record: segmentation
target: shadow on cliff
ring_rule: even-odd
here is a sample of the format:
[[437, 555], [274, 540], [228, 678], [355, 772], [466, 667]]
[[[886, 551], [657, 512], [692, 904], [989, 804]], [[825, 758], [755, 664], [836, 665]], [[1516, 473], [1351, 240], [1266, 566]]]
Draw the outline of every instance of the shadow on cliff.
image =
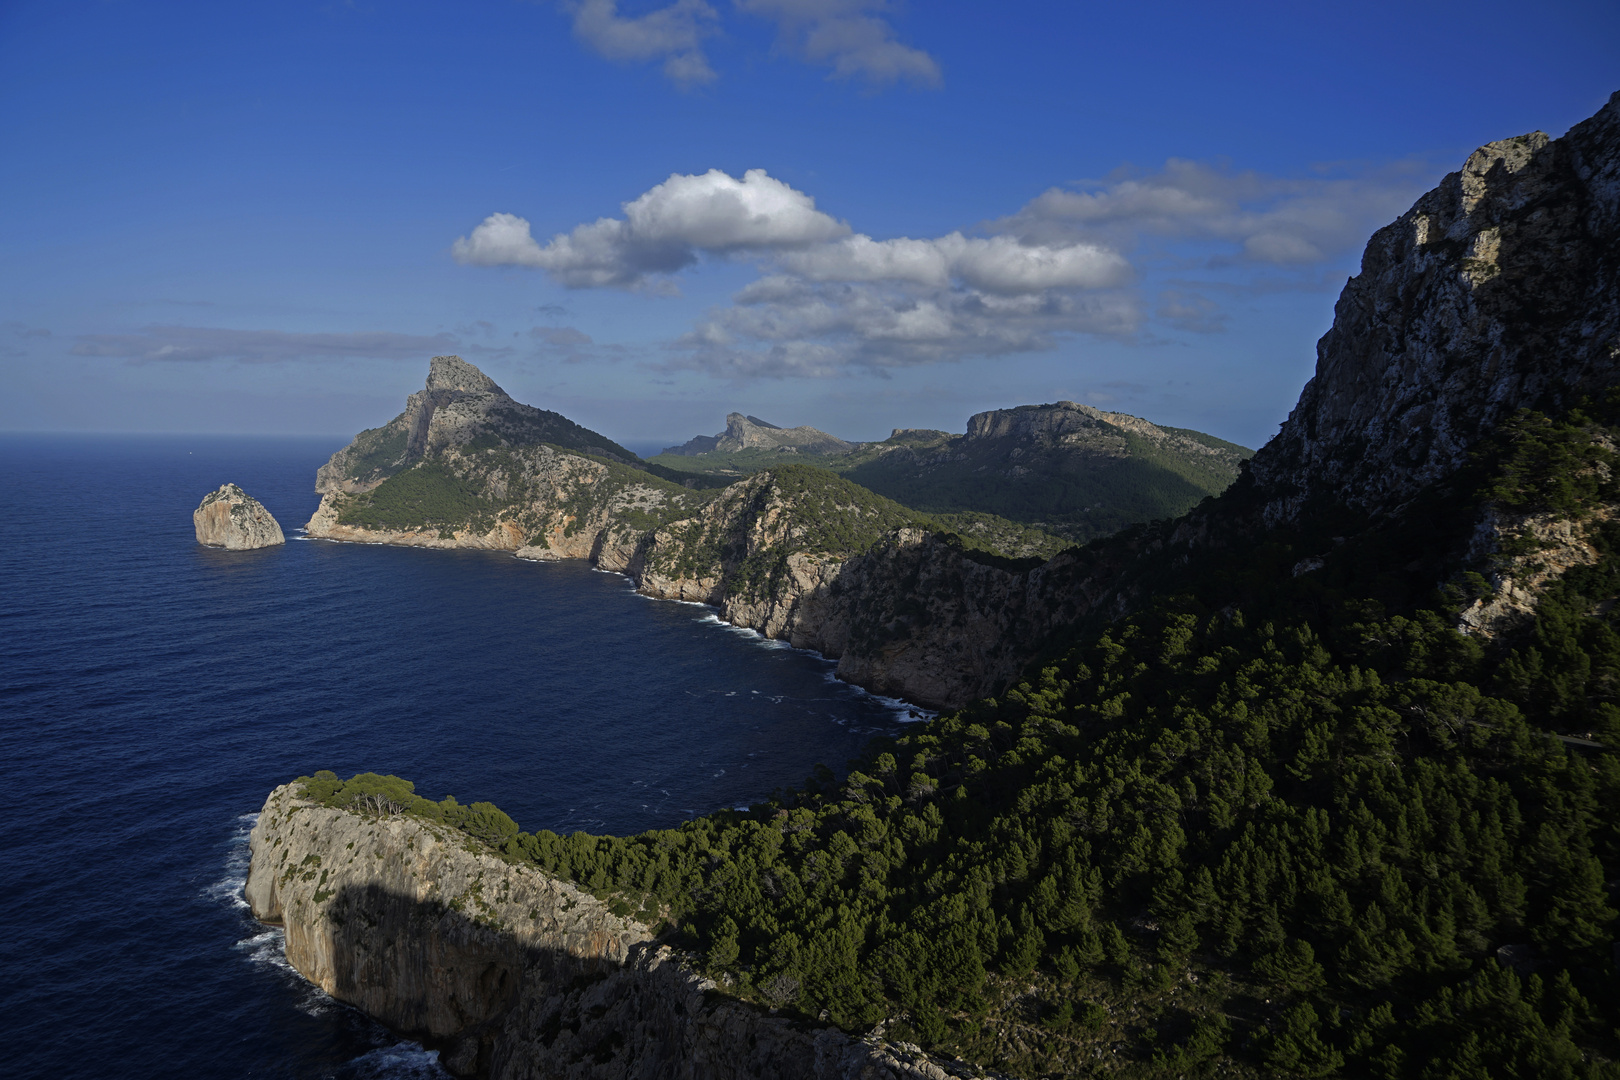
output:
[[441, 1064], [460, 1077], [599, 1079], [706, 1076], [721, 1080], [768, 1077], [784, 1080], [827, 1080], [848, 1075], [924, 1075], [891, 1070], [863, 1073], [875, 1050], [839, 1030], [798, 1015], [774, 1014], [725, 996], [652, 940], [630, 945], [606, 931], [578, 930], [550, 945], [543, 925], [539, 945], [474, 914], [372, 885], [346, 887], [334, 896], [315, 932], [329, 952], [327, 967], [333, 974], [332, 995], [441, 1053]]
[[[508, 1030], [508, 1020], [524, 996], [554, 997], [580, 993], [621, 970], [622, 946], [616, 937], [604, 932], [571, 935], [571, 940], [552, 946], [535, 943], [488, 919], [435, 901], [426, 902], [375, 884], [343, 887], [331, 900], [315, 933], [327, 938], [313, 947], [330, 949], [331, 996], [355, 1006], [394, 1029], [441, 1051], [441, 1061], [456, 1075], [489, 1075], [496, 1044]], [[595, 1044], [581, 1050], [579, 1056], [605, 1060]]]

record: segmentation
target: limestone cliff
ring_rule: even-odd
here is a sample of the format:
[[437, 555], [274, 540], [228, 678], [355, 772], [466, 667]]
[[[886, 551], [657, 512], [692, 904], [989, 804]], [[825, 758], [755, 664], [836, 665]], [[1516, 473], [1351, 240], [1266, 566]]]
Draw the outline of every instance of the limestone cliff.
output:
[[245, 896], [256, 918], [285, 926], [288, 963], [330, 996], [357, 1006], [387, 1025], [443, 1048], [442, 1062], [454, 1073], [506, 1080], [553, 1078], [710, 1077], [722, 1080], [769, 1077], [785, 1080], [891, 1080], [979, 1075], [961, 1064], [936, 1062], [913, 1046], [860, 1037], [798, 1018], [775, 1015], [726, 996], [637, 920], [615, 915], [604, 902], [531, 866], [504, 859], [465, 833], [405, 815], [385, 802], [337, 810], [301, 798], [296, 784], [272, 791], [250, 836], [251, 861]]
[[197, 541], [201, 544], [233, 550], [246, 550], [285, 544], [285, 538], [279, 525], [265, 507], [234, 483], [227, 483], [205, 496], [193, 514], [194, 527]]
[[1294, 522], [1313, 500], [1327, 498], [1375, 512], [1396, 509], [1420, 489], [1461, 467], [1473, 447], [1522, 406], [1562, 410], [1620, 378], [1620, 93], [1599, 112], [1555, 141], [1539, 132], [1485, 145], [1392, 224], [1373, 235], [1358, 273], [1341, 292], [1332, 328], [1318, 342], [1316, 372], [1281, 431], [1252, 460], [1252, 475], [1267, 496], [1267, 521]]

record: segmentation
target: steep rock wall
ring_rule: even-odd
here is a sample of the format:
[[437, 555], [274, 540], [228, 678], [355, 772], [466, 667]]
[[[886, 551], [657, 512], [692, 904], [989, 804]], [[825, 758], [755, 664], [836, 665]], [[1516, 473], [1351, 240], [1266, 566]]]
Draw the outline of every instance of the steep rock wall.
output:
[[234, 483], [228, 483], [204, 496], [193, 515], [195, 535], [199, 543], [229, 550], [247, 550], [285, 544], [285, 539], [279, 524], [264, 506]]
[[720, 994], [639, 922], [612, 914], [602, 901], [533, 867], [508, 863], [462, 833], [406, 816], [327, 808], [300, 798], [294, 784], [272, 791], [249, 838], [252, 855], [245, 896], [256, 918], [285, 926], [288, 963], [331, 996], [358, 1007], [387, 1025], [443, 1046], [443, 1063], [459, 1075], [486, 1075], [498, 1080], [672, 1078], [819, 1080], [894, 1080], [978, 1075], [973, 1069], [931, 1060], [918, 1049], [765, 1012]]
[[1333, 327], [1319, 342], [1317, 370], [1280, 432], [1251, 461], [1251, 474], [1268, 495], [1267, 522], [1293, 522], [1315, 496], [1334, 498], [1367, 510], [1393, 509], [1465, 462], [1470, 449], [1521, 406], [1569, 407], [1586, 393], [1604, 390], [1620, 377], [1620, 93], [1597, 114], [1556, 141], [1539, 132], [1486, 145], [1368, 243], [1359, 275], [1349, 281], [1337, 302]]

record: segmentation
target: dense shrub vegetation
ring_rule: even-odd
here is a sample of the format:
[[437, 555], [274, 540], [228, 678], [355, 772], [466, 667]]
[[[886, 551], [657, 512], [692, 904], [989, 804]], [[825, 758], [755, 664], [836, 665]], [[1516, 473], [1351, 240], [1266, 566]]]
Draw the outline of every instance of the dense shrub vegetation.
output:
[[[671, 829], [624, 838], [523, 832], [492, 807], [428, 803], [391, 778], [306, 779], [311, 796], [340, 802], [387, 789], [400, 805], [482, 836], [511, 859], [534, 863], [647, 916], [655, 911], [732, 993], [853, 1028], [891, 1017], [897, 1032], [1027, 1076], [1114, 1070], [1175, 1077], [1261, 1070], [1297, 1076], [1448, 1077], [1620, 1077], [1620, 983], [1616, 976], [1614, 879], [1620, 878], [1620, 755], [1576, 735], [1620, 746], [1620, 530], [1598, 511], [1616, 500], [1611, 450], [1617, 431], [1580, 412], [1560, 422], [1524, 415], [1464, 478], [1424, 502], [1421, 520], [1352, 538], [1268, 536], [1190, 560], [1164, 556], [1164, 578], [1188, 587], [1080, 643], [1018, 687], [871, 748], [840, 780], [830, 770], [745, 812], [723, 811]], [[1506, 511], [1588, 520], [1599, 561], [1564, 574], [1523, 629], [1488, 648], [1455, 630], [1456, 609], [1489, 591], [1480, 575], [1459, 573], [1454, 555], [1485, 496]], [[1320, 571], [1287, 572], [1298, 549], [1329, 546]], [[1450, 582], [1420, 576], [1450, 559]]]

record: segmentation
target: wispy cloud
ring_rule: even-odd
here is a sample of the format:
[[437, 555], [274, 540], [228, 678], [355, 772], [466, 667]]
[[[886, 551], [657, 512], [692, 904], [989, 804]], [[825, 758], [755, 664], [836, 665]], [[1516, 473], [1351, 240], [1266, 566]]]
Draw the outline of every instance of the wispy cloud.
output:
[[582, 43], [607, 59], [622, 62], [661, 60], [665, 76], [682, 88], [713, 82], [716, 76], [701, 45], [703, 41], [717, 33], [718, 12], [703, 0], [680, 0], [638, 17], [620, 15], [617, 0], [575, 0], [562, 4], [572, 15], [574, 34]]
[[[899, 41], [887, 16], [898, 6], [886, 0], [732, 0], [732, 9], [776, 23], [778, 50], [805, 62], [830, 69], [829, 78], [860, 81], [873, 89], [901, 82], [937, 89], [943, 81], [939, 62], [930, 54]], [[722, 14], [704, 0], [678, 0], [640, 15], [622, 14], [617, 0], [562, 0], [561, 8], [571, 16], [575, 38], [603, 57], [621, 63], [661, 62], [665, 76], [682, 89], [710, 83], [719, 78], [704, 47], [706, 41], [722, 34]]]
[[178, 326], [148, 326], [132, 333], [79, 335], [71, 351], [76, 355], [144, 362], [200, 362], [225, 360], [255, 363], [344, 359], [416, 359], [455, 350], [459, 340], [448, 334], [421, 336], [382, 331], [350, 333], [301, 333], [280, 331]]
[[1156, 173], [1123, 169], [1101, 181], [1047, 189], [1015, 214], [992, 222], [987, 227], [1038, 242], [1084, 239], [1128, 249], [1148, 237], [1213, 243], [1212, 261], [1298, 267], [1316, 264], [1363, 243], [1369, 232], [1403, 212], [1431, 181], [1426, 173], [1413, 166], [1348, 174], [1284, 179], [1250, 171], [1235, 171], [1221, 164], [1172, 158]]
[[830, 66], [829, 78], [860, 80], [874, 87], [903, 82], [936, 89], [944, 83], [939, 62], [928, 53], [897, 41], [893, 27], [882, 15], [896, 6], [883, 0], [733, 0], [737, 10], [777, 22], [779, 48], [812, 64]]
[[51, 337], [51, 332], [48, 328], [34, 326], [15, 320], [0, 321], [0, 357], [18, 358], [30, 355], [26, 346], [30, 339], [42, 339]]

